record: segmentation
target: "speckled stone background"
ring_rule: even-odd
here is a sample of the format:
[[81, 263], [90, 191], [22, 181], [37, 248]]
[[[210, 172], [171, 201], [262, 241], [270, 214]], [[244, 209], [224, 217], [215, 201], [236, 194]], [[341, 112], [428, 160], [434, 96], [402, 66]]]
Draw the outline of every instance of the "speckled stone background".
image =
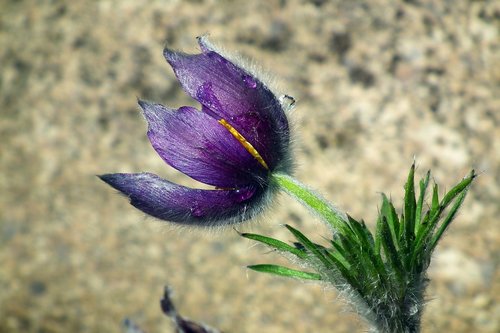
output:
[[[363, 332], [368, 328], [343, 305], [336, 292], [317, 285], [248, 272], [244, 265], [267, 262], [284, 263], [280, 257], [239, 238], [233, 230], [217, 233], [200, 230], [177, 230], [145, 217], [94, 176], [101, 173], [150, 171], [190, 186], [195, 183], [164, 164], [150, 146], [145, 134], [146, 128], [135, 101], [139, 97], [175, 107], [194, 103], [184, 94], [161, 54], [164, 44], [190, 52], [197, 52], [195, 36], [209, 32], [215, 42], [261, 65], [273, 78], [279, 90], [297, 98], [297, 106], [292, 115], [296, 130], [297, 177], [317, 189], [353, 216], [373, 222], [382, 190], [400, 204], [405, 176], [415, 156], [420, 177], [431, 167], [436, 181], [448, 189], [473, 167], [480, 173], [460, 214], [436, 252], [430, 272], [429, 302], [423, 320], [424, 332], [498, 332], [500, 328], [499, 220], [500, 206], [500, 5], [498, 1], [431, 0], [321, 1], [289, 0], [275, 1], [14, 1], [0, 0], [0, 332], [121, 332], [121, 321], [128, 316], [150, 333], [173, 331], [169, 320], [161, 315], [158, 303], [164, 283], [175, 287], [177, 304], [182, 313], [229, 332]], [[290, 240], [281, 223], [290, 223], [319, 240], [325, 229], [302, 208], [283, 196], [279, 205], [259, 221], [240, 228]]]

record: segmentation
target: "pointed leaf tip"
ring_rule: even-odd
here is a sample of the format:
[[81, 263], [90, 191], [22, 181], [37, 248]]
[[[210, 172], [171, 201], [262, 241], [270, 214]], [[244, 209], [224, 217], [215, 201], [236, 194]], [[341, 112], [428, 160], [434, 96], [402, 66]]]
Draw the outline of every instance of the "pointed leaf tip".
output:
[[288, 268], [283, 266], [268, 264], [259, 264], [247, 266], [247, 268], [258, 272], [267, 273], [279, 276], [282, 276], [307, 280], [321, 280], [321, 276], [319, 274], [310, 272], [306, 272]]

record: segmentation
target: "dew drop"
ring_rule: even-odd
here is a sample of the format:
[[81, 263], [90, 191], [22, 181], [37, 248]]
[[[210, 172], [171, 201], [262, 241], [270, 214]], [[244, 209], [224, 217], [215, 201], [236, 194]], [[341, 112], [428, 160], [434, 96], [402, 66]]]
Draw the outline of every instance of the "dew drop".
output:
[[247, 86], [248, 87], [252, 89], [255, 89], [257, 87], [257, 83], [255, 79], [249, 75], [244, 75], [243, 78], [243, 80]]
[[204, 212], [203, 211], [196, 202], [195, 202], [191, 208], [190, 209], [192, 215], [196, 217], [200, 217], [204, 216]]
[[247, 200], [252, 197], [252, 196], [255, 192], [255, 190], [247, 188], [245, 189], [237, 189], [236, 192], [236, 201], [238, 202], [242, 202]]

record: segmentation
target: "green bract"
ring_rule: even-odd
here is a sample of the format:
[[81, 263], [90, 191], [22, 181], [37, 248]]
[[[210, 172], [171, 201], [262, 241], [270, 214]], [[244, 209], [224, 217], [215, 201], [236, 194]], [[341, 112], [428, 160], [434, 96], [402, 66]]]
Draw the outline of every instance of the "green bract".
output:
[[328, 246], [316, 244], [295, 228], [285, 225], [297, 241], [292, 245], [269, 237], [247, 233], [241, 234], [243, 237], [257, 241], [285, 254], [295, 257], [294, 261], [303, 267], [308, 267], [313, 272], [306, 272], [275, 265], [251, 265], [250, 269], [282, 276], [310, 280], [321, 280], [336, 287], [368, 322], [375, 332], [419, 332], [422, 312], [424, 291], [428, 281], [426, 271], [430, 263], [432, 252], [455, 216], [466, 195], [468, 189], [476, 175], [473, 171], [439, 200], [437, 184], [433, 185], [431, 203], [426, 205], [425, 200], [430, 181], [430, 170], [418, 184], [419, 194], [416, 195], [414, 176], [415, 166], [412, 164], [405, 187], [405, 194], [402, 212], [399, 216], [392, 202], [383, 194], [375, 233], [370, 232], [364, 223], [340, 212], [324, 199], [288, 175], [274, 173], [273, 181], [283, 190], [299, 201], [330, 226], [334, 232]]

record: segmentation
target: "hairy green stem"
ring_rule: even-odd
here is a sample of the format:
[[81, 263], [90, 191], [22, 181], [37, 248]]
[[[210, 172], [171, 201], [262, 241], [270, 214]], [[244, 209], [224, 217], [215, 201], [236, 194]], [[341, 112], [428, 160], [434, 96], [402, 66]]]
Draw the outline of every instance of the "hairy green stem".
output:
[[287, 174], [275, 173], [272, 176], [273, 181], [283, 190], [291, 196], [298, 200], [302, 204], [329, 224], [334, 230], [341, 231], [348, 227], [346, 223], [347, 219], [344, 213], [340, 212], [325, 199], [306, 186]]

